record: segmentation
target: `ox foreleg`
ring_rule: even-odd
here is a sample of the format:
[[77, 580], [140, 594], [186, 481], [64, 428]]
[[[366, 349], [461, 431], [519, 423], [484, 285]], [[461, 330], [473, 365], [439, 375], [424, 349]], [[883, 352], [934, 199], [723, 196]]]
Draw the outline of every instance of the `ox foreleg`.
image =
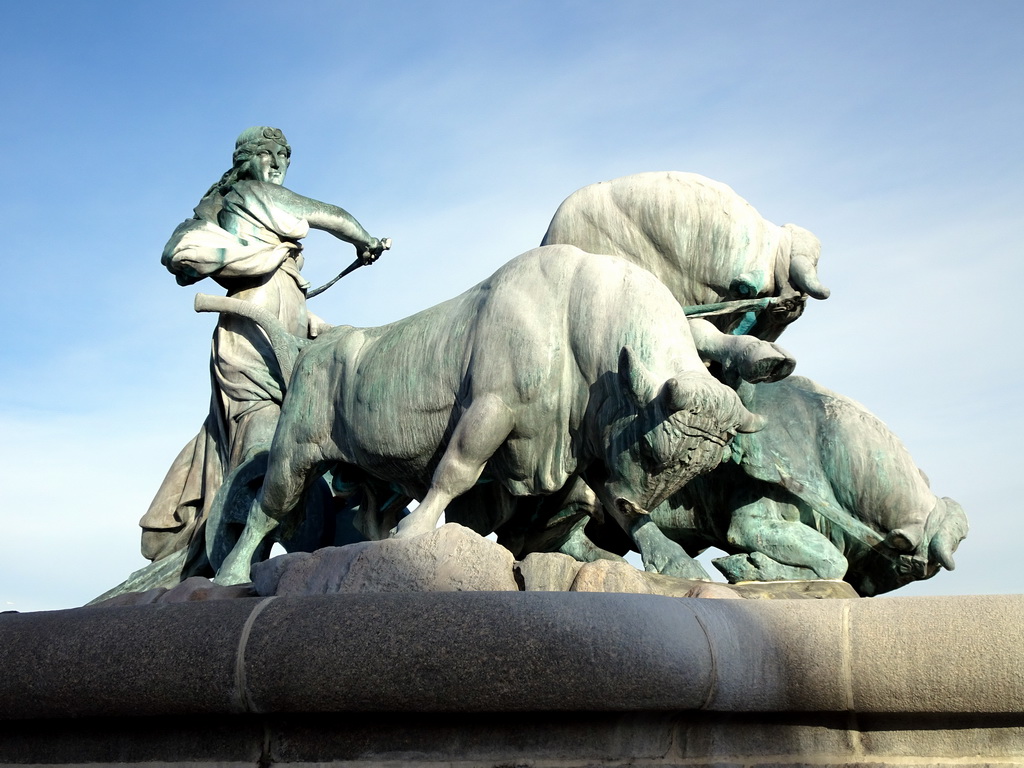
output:
[[472, 488], [480, 477], [488, 461], [506, 440], [514, 426], [513, 413], [501, 399], [494, 395], [485, 395], [474, 399], [460, 419], [433, 475], [430, 488], [418, 507], [400, 522], [393, 534], [397, 538], [408, 538], [432, 531], [450, 502]]
[[250, 572], [252, 562], [268, 534], [278, 525], [277, 521], [264, 513], [257, 499], [252, 505], [244, 528], [237, 542], [217, 572], [213, 582], [222, 585], [244, 584], [251, 581]]
[[245, 526], [237, 542], [220, 567], [214, 580], [218, 584], [229, 585], [249, 582], [252, 562], [260, 551], [268, 535], [292, 514], [298, 508], [307, 485], [320, 474], [313, 471], [322, 461], [322, 451], [315, 445], [290, 445], [287, 451], [280, 450], [279, 440], [275, 440], [276, 451], [272, 448], [267, 472], [260, 491], [250, 509]]
[[630, 535], [640, 554], [645, 571], [689, 579], [711, 580], [709, 576], [700, 563], [688, 555], [682, 546], [667, 537], [648, 514], [627, 500], [619, 498], [613, 511], [620, 524]]
[[763, 498], [734, 510], [727, 534], [728, 545], [732, 549], [738, 549], [742, 553], [714, 560], [714, 564], [732, 582], [753, 580], [760, 581], [824, 579], [840, 579], [845, 575], [848, 565], [846, 558], [825, 536], [799, 519], [799, 511], [792, 505]]
[[595, 562], [601, 560], [624, 562], [623, 558], [594, 544], [585, 533], [585, 528], [590, 519], [589, 517], [584, 517], [577, 522], [571, 530], [565, 540], [558, 548], [558, 552], [568, 555], [581, 562]]
[[795, 367], [795, 361], [781, 346], [752, 336], [724, 334], [706, 320], [695, 318], [688, 323], [697, 350], [703, 360], [721, 363], [727, 384], [736, 384], [738, 379], [754, 383], [778, 381], [791, 374]]

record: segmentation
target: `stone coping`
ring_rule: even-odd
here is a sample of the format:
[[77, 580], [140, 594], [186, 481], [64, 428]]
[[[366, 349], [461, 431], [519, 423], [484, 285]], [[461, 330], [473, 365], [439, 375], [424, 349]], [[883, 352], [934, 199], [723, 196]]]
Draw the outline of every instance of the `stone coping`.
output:
[[791, 601], [707, 600], [641, 595], [582, 593], [449, 592], [321, 595], [88, 608], [0, 616], [0, 719], [223, 714], [242, 713], [635, 711], [935, 713], [1024, 713], [1024, 595]]

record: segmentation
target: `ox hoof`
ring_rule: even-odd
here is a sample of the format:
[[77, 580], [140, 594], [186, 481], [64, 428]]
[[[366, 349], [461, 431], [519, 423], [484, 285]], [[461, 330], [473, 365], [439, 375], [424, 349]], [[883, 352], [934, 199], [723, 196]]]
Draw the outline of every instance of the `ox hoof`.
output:
[[250, 574], [251, 562], [251, 557], [240, 551], [237, 545], [229, 554], [216, 572], [213, 583], [222, 586], [232, 586], [251, 582]]
[[732, 583], [747, 581], [817, 580], [821, 578], [816, 572], [809, 568], [787, 565], [774, 560], [761, 552], [755, 552], [750, 554], [738, 554], [713, 560], [715, 567]]
[[252, 580], [247, 571], [244, 575], [236, 572], [226, 572], [222, 569], [211, 581], [218, 586], [232, 586], [250, 583]]
[[740, 345], [741, 351], [725, 363], [724, 371], [728, 379], [734, 380], [738, 378], [751, 383], [761, 383], [778, 381], [790, 375], [795, 370], [796, 362], [784, 349], [773, 343], [752, 339], [747, 343]]
[[648, 557], [643, 558], [645, 571], [680, 578], [695, 580], [712, 580], [700, 563], [687, 555], [680, 547], [678, 552], [657, 550]]
[[687, 557], [687, 561], [682, 561], [676, 560], [659, 570], [661, 574], [678, 578], [693, 580], [701, 580], [710, 581], [711, 577], [699, 563], [691, 558]]
[[795, 370], [796, 361], [781, 350], [777, 352], [761, 354], [744, 361], [739, 370], [740, 377], [751, 383], [761, 383], [778, 381], [787, 377]]
[[607, 560], [617, 562], [625, 562], [625, 559], [596, 545], [587, 537], [583, 533], [569, 537], [559, 548], [560, 553], [568, 555], [581, 562], [595, 562], [601, 560]]
[[394, 528], [389, 533], [389, 538], [400, 539], [407, 539], [431, 532], [435, 530], [436, 526], [431, 524], [422, 522], [410, 515], [405, 518]]
[[[682, 546], [666, 537], [645, 513], [636, 519], [631, 530], [635, 543], [640, 552], [645, 571], [686, 579], [710, 580], [709, 576], [700, 564], [686, 553]], [[635, 505], [625, 499], [618, 499], [620, 506], [636, 509]]]

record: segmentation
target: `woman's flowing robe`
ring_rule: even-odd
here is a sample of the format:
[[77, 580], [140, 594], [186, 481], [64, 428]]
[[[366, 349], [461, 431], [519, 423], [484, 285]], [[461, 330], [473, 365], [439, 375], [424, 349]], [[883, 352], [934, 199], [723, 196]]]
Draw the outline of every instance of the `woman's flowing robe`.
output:
[[[225, 475], [258, 450], [268, 447], [279, 415], [284, 386], [274, 354], [265, 334], [251, 320], [222, 314], [214, 333], [211, 360], [212, 395], [209, 414], [199, 432], [175, 458], [146, 514], [141, 518], [143, 556], [157, 561], [185, 547], [200, 526]], [[163, 251], [162, 262], [183, 286], [211, 277], [232, 297], [254, 302], [276, 315], [290, 332], [305, 339], [309, 334], [309, 316], [304, 299], [308, 284], [300, 274], [302, 263], [300, 239], [308, 235], [309, 223], [274, 206], [263, 182], [241, 181], [223, 195], [212, 193], [195, 208], [196, 217], [179, 224]]]

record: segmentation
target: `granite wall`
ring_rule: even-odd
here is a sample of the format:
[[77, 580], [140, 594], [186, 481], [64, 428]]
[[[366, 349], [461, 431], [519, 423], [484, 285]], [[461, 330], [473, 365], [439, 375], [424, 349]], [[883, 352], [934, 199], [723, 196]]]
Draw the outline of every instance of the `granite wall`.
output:
[[619, 594], [533, 592], [446, 592], [247, 598], [0, 615], [0, 765], [234, 765], [669, 766], [1024, 766], [1024, 596], [810, 600], [714, 600]]

